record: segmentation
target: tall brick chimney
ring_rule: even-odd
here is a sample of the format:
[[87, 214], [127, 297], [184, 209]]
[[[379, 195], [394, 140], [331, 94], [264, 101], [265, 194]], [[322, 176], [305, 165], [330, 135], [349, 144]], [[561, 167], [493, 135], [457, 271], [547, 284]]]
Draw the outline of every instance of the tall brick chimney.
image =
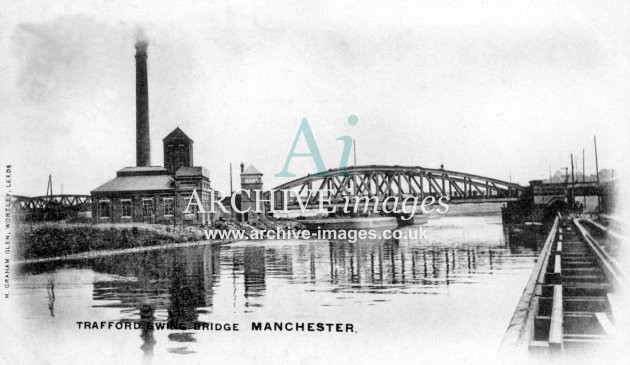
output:
[[135, 57], [136, 61], [136, 164], [138, 167], [147, 166], [151, 166], [150, 139], [149, 117], [148, 96], [147, 61], [147, 51], [148, 43], [145, 39], [140, 39], [135, 43], [136, 53]]

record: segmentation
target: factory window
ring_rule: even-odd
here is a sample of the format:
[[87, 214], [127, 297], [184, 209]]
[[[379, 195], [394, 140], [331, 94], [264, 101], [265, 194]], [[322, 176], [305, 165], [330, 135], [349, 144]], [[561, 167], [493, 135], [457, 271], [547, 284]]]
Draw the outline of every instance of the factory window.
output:
[[132, 214], [132, 209], [131, 200], [129, 199], [122, 199], [121, 202], [122, 213], [121, 217], [124, 218], [131, 218]]
[[103, 218], [110, 218], [111, 216], [110, 204], [109, 200], [105, 200], [107, 201], [100, 201], [99, 204], [99, 209], [100, 217]]
[[172, 198], [164, 198], [164, 216], [172, 216], [174, 213], [174, 199]]
[[153, 214], [153, 203], [152, 199], [143, 199], [142, 204], [142, 208], [143, 216], [145, 217], [152, 216]]

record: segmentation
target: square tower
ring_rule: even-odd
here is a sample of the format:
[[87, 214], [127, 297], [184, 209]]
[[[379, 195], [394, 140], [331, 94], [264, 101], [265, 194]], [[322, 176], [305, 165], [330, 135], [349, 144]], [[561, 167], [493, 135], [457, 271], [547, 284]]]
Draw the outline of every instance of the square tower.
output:
[[241, 181], [241, 188], [249, 190], [253, 194], [254, 190], [261, 190], [263, 185], [262, 178], [263, 174], [256, 168], [252, 165], [250, 165], [246, 168], [244, 168], [244, 164], [241, 162], [241, 175], [240, 173]]
[[188, 137], [179, 127], [178, 127], [163, 139], [164, 162], [164, 166], [172, 176], [181, 167], [193, 167], [193, 140]]
[[264, 213], [255, 213], [256, 205], [256, 190], [262, 190], [263, 183], [262, 178], [263, 174], [252, 165], [246, 168], [242, 162], [240, 166], [241, 168], [241, 189], [248, 191], [248, 194], [242, 196], [241, 205], [241, 210], [251, 209], [250, 211], [242, 216], [242, 220], [248, 221], [261, 219], [264, 215]]

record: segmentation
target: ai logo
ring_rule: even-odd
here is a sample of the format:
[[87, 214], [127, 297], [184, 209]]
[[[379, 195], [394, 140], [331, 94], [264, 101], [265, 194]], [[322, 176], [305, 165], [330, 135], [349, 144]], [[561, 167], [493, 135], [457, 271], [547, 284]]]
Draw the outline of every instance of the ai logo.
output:
[[[312, 158], [317, 169], [317, 173], [325, 173], [326, 169], [323, 160], [308, 122], [307, 119], [303, 119], [300, 125], [289, 153], [283, 168], [279, 173], [275, 174], [276, 177], [293, 177], [297, 176], [289, 171], [289, 166], [293, 157], [308, 157]], [[339, 169], [344, 173], [346, 169], [352, 146], [352, 137], [345, 135], [335, 139], [343, 142], [343, 149], [341, 159], [339, 165]], [[305, 141], [308, 147], [309, 152], [297, 153], [295, 150], [300, 138], [304, 138]], [[358, 118], [355, 114], [348, 117], [348, 122], [352, 127], [358, 123]]]

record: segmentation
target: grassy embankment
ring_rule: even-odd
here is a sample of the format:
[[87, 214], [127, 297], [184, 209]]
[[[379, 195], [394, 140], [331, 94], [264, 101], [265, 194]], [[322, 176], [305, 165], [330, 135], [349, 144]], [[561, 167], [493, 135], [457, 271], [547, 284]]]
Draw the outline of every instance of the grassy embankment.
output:
[[46, 223], [34, 225], [20, 225], [14, 235], [14, 244], [19, 260], [64, 256], [79, 253], [104, 250], [114, 250], [162, 245], [180, 242], [185, 242], [201, 240], [203, 236], [198, 231], [182, 230], [175, 230], [170, 227], [165, 228], [131, 225], [101, 225], [79, 224]]
[[[18, 225], [14, 237], [14, 246], [16, 250], [18, 260], [23, 260], [60, 257], [88, 252], [105, 251], [161, 246], [170, 244], [200, 241], [206, 239], [201, 227], [179, 227], [151, 224], [104, 224], [94, 225], [87, 223], [38, 223]], [[305, 229], [301, 224], [289, 221], [266, 220], [248, 224], [232, 220], [224, 222], [214, 222], [212, 229], [225, 230], [242, 230], [247, 232], [252, 229], [275, 229], [290, 230]]]

